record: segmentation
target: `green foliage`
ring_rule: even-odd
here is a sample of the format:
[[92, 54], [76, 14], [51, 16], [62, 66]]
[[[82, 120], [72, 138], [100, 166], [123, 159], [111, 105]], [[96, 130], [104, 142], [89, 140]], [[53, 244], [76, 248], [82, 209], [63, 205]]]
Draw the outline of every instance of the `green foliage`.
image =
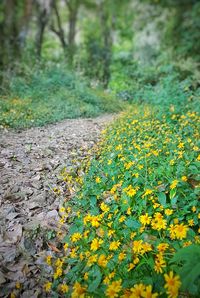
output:
[[68, 118], [87, 117], [92, 117], [100, 115], [101, 113], [116, 112], [122, 109], [122, 104], [119, 100], [115, 100], [113, 96], [100, 89], [92, 89], [86, 81], [73, 73], [59, 67], [51, 67], [49, 68], [40, 70], [38, 69], [34, 70], [26, 76], [27, 75], [13, 77], [10, 82], [10, 89], [5, 96], [1, 96], [0, 103], [1, 116], [0, 117], [0, 125], [8, 127], [26, 127], [38, 125], [42, 125]]
[[195, 110], [199, 110], [198, 102], [200, 95], [199, 81], [200, 75], [197, 66], [191, 60], [176, 62], [169, 63], [169, 57], [161, 56], [150, 65], [148, 64], [142, 64], [134, 60], [128, 51], [118, 56], [115, 63], [112, 68], [112, 77], [109, 85], [111, 89], [116, 95], [119, 98], [123, 100], [127, 100], [131, 103], [146, 103], [164, 108], [172, 104], [182, 109], [190, 107]]
[[193, 295], [197, 295], [200, 291], [200, 245], [191, 245], [191, 246], [180, 249], [174, 256], [171, 261], [172, 264], [178, 264], [173, 266], [175, 269], [181, 277], [182, 283], [182, 287], [184, 291], [188, 292]]
[[[159, 297], [178, 297], [179, 292], [185, 295], [194, 294], [197, 298], [199, 294], [199, 245], [192, 245], [199, 242], [198, 225], [200, 206], [198, 198], [199, 194], [199, 179], [200, 159], [198, 142], [195, 137], [198, 133], [199, 117], [190, 105], [182, 112], [177, 110], [178, 105], [160, 107], [147, 105], [141, 106], [136, 105], [105, 130], [101, 141], [96, 150], [96, 158], [92, 159], [87, 168], [84, 176], [76, 179], [79, 183], [79, 193], [70, 201], [65, 201], [62, 220], [72, 225], [69, 231], [63, 238], [63, 245], [67, 245], [68, 250], [64, 252], [60, 262], [56, 259], [52, 261], [52, 267], [54, 271], [52, 291], [59, 292], [59, 286], [54, 286], [56, 280], [59, 284], [66, 283], [69, 287], [69, 296], [82, 293], [96, 297], [113, 297], [114, 293], [119, 297], [126, 293], [127, 297], [131, 297], [140, 284], [142, 294], [138, 297], [147, 297], [147, 290], [153, 294], [159, 293]], [[73, 176], [66, 172], [63, 179], [69, 183], [68, 187], [76, 187]]]

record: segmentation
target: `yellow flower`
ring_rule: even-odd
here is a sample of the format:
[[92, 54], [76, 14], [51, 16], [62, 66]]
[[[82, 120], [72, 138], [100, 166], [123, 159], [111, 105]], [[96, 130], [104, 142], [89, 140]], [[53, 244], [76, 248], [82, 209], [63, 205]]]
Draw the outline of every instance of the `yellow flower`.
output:
[[173, 241], [174, 240], [176, 236], [175, 231], [175, 225], [171, 224], [170, 223], [170, 227], [168, 229], [170, 233], [170, 237]]
[[98, 228], [100, 224], [100, 222], [99, 224], [100, 218], [97, 216], [92, 216], [91, 221], [91, 225], [94, 227]]
[[132, 176], [134, 177], [134, 175], [136, 179], [137, 178], [139, 177], [139, 173], [134, 173]]
[[154, 192], [150, 189], [146, 189], [143, 195], [142, 194], [142, 198], [149, 195], [153, 193]]
[[125, 259], [126, 255], [124, 252], [121, 252], [118, 257], [119, 262], [120, 261], [123, 261]]
[[61, 192], [61, 190], [56, 187], [53, 188], [54, 193], [60, 194]]
[[125, 163], [124, 167], [125, 167], [126, 170], [129, 170], [130, 169], [133, 164], [134, 166], [134, 162], [128, 162], [130, 163]]
[[187, 182], [187, 180], [188, 180], [186, 176], [182, 176], [181, 179], [183, 182]]
[[131, 240], [135, 237], [137, 233], [135, 232], [131, 232], [130, 238]]
[[[182, 240], [184, 238], [186, 238], [188, 229], [188, 227], [182, 223], [180, 224], [176, 224], [174, 228], [175, 238]], [[170, 232], [171, 234], [171, 229]]]
[[141, 253], [143, 254], [147, 252], [152, 251], [152, 247], [151, 244], [147, 243], [149, 242], [144, 242], [143, 244]]
[[139, 218], [139, 220], [144, 226], [148, 224], [150, 224], [151, 220], [151, 216], [148, 215], [148, 213], [144, 214], [146, 215], [141, 215]]
[[120, 245], [120, 241], [118, 240], [116, 241], [114, 241], [110, 243], [109, 250], [117, 250], [118, 249]]
[[55, 279], [59, 278], [62, 274], [63, 273], [62, 268], [58, 267], [55, 272], [53, 276], [54, 276], [54, 280]]
[[158, 156], [159, 155], [159, 151], [157, 150], [152, 150], [152, 152], [154, 156]]
[[130, 263], [127, 271], [129, 272], [130, 271], [135, 267], [135, 264], [131, 263]]
[[61, 206], [63, 207], [60, 207], [59, 211], [61, 212], [59, 213], [64, 213], [65, 211], [65, 207]]
[[183, 243], [183, 247], [186, 247], [192, 245], [192, 241], [187, 241]]
[[157, 273], [161, 273], [163, 272], [163, 268], [166, 267], [166, 263], [164, 259], [163, 260], [163, 256], [162, 253], [159, 253], [156, 258], [155, 260], [155, 264], [154, 269]]
[[48, 282], [44, 284], [44, 289], [46, 292], [50, 292], [52, 285], [52, 283], [50, 282]]
[[95, 263], [97, 262], [97, 254], [90, 256], [88, 260], [87, 265], [90, 266]]
[[113, 271], [108, 275], [109, 279], [110, 279], [114, 278], [115, 274], [115, 271]]
[[134, 257], [133, 264], [135, 264], [135, 265], [139, 263], [140, 260], [137, 256], [135, 259]]
[[173, 180], [170, 186], [170, 190], [171, 189], [177, 188], [176, 187], [178, 183], [178, 180], [174, 180], [174, 182]]
[[84, 237], [84, 238], [88, 238], [87, 237], [90, 231], [88, 230], [84, 231], [84, 235], [83, 233]]
[[184, 143], [182, 142], [180, 142], [178, 146], [179, 150], [180, 149], [184, 148]]
[[98, 260], [98, 265], [105, 268], [107, 266], [108, 260], [106, 260], [106, 256], [102, 254], [101, 254]]
[[164, 252], [169, 246], [169, 244], [167, 243], [160, 243], [157, 247], [158, 251], [160, 252]]
[[122, 148], [123, 148], [121, 144], [115, 147], [117, 148], [114, 149], [118, 150], [122, 150]]
[[194, 226], [194, 221], [195, 220], [191, 219], [189, 221], [188, 219], [188, 224], [190, 227]]
[[46, 257], [46, 263], [50, 266], [51, 265], [52, 257], [53, 256], [49, 255]]
[[144, 286], [141, 282], [140, 284], [133, 285], [135, 286], [129, 290], [132, 292], [130, 293], [129, 297], [136, 298], [137, 298], [141, 297], [143, 292], [144, 292], [145, 288], [145, 284]]
[[103, 242], [103, 240], [99, 240], [96, 238], [94, 238], [91, 243], [91, 246], [90, 247], [92, 251], [94, 251], [98, 250], [98, 249]]
[[163, 218], [162, 214], [160, 212], [156, 212], [154, 216], [154, 220], [153, 218], [151, 223], [152, 229], [157, 230], [166, 229], [167, 223], [168, 222], [164, 219]]
[[178, 296], [178, 292], [181, 285], [180, 278], [177, 274], [175, 277], [173, 271], [170, 271], [169, 274], [164, 274], [165, 282], [166, 282], [164, 287], [165, 287], [170, 298], [176, 298]]
[[63, 284], [59, 286], [61, 292], [63, 293], [67, 293], [69, 289], [69, 287], [65, 284]]
[[145, 291], [142, 292], [142, 297], [147, 298], [154, 298], [158, 297], [158, 293], [152, 293], [152, 287], [150, 284], [148, 287], [147, 285]]
[[197, 208], [196, 210], [196, 206], [192, 206], [192, 212], [196, 212]]
[[73, 291], [71, 295], [71, 298], [78, 298], [82, 297], [83, 298], [86, 291], [86, 287], [82, 287], [80, 283], [79, 282], [75, 282], [74, 286], [73, 287]]
[[106, 276], [103, 281], [104, 284], [108, 285], [110, 281], [110, 278], [107, 276]]
[[88, 272], [85, 272], [84, 275], [84, 280], [88, 280], [88, 276], [89, 276]]
[[65, 222], [65, 218], [62, 218], [58, 221], [62, 224], [66, 223]]
[[95, 181], [97, 182], [95, 183], [100, 183], [101, 181], [100, 177], [96, 177]]
[[106, 292], [106, 296], [111, 298], [118, 297], [118, 293], [121, 291], [122, 287], [121, 285], [122, 281], [121, 279], [117, 281], [113, 281], [110, 285], [108, 285]]
[[71, 235], [71, 240], [72, 242], [76, 242], [80, 240], [82, 237], [82, 235], [81, 234], [77, 232], [78, 233], [73, 233], [75, 234]]
[[130, 206], [127, 210], [127, 215], [131, 215], [131, 209]]
[[101, 210], [106, 213], [107, 212], [111, 209], [108, 207], [110, 206], [106, 205], [103, 201], [100, 206]]
[[[112, 219], [113, 214], [112, 216], [111, 212], [108, 216], [108, 220]], [[112, 225], [112, 223], [109, 224]]]
[[128, 194], [131, 198], [132, 197], [136, 194], [136, 190], [134, 188], [130, 188], [127, 192], [127, 196]]
[[133, 248], [132, 248], [134, 253], [138, 254], [142, 251], [143, 245], [143, 240], [136, 240], [134, 241], [133, 242]]
[[177, 224], [179, 223], [179, 219], [178, 218], [174, 218], [174, 223]]
[[121, 223], [125, 221], [126, 218], [123, 214], [119, 219], [120, 224]]
[[167, 209], [164, 211], [166, 216], [170, 216], [173, 212], [173, 210], [171, 209]]
[[111, 230], [111, 228], [108, 232], [108, 236], [110, 237], [111, 236], [115, 233], [115, 230]]
[[139, 188], [140, 187], [133, 188], [132, 185], [129, 185], [129, 186], [123, 189], [123, 190], [128, 196], [133, 197], [136, 193]]
[[69, 245], [67, 244], [69, 243], [65, 243], [63, 247], [65, 251], [67, 250]]

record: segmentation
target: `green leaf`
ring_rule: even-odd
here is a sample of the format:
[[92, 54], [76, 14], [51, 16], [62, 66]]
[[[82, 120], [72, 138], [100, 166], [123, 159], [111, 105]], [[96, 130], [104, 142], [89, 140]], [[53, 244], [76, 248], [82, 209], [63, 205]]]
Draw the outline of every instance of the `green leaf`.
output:
[[96, 196], [91, 196], [90, 201], [90, 206], [94, 207], [95, 206], [96, 206], [97, 201]]
[[171, 199], [171, 203], [172, 207], [176, 207], [176, 205], [178, 197], [174, 197]]
[[88, 288], [88, 292], [94, 292], [96, 290], [100, 283], [102, 278], [102, 276], [101, 272], [98, 267], [95, 267], [94, 279], [90, 284]]
[[172, 189], [171, 191], [170, 189], [170, 199], [173, 199], [175, 197], [176, 193], [176, 189]]
[[158, 200], [160, 204], [164, 207], [166, 207], [166, 197], [165, 193], [161, 192], [163, 193], [159, 193], [158, 196]]
[[130, 228], [137, 229], [141, 227], [141, 225], [138, 221], [130, 219], [127, 219], [125, 222], [126, 226]]
[[198, 284], [200, 277], [200, 246], [198, 245], [191, 245], [189, 246], [181, 249], [175, 254], [170, 263], [182, 264], [179, 267], [178, 272], [181, 277], [182, 285], [182, 289], [185, 290], [189, 291], [189, 293], [194, 294], [196, 295], [198, 290], [197, 284]]

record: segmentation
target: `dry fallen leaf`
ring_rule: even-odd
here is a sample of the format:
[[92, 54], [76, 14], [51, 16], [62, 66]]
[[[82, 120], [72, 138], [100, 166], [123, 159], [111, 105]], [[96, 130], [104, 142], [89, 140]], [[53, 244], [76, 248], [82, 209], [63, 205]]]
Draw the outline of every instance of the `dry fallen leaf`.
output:
[[48, 243], [48, 246], [52, 251], [60, 253], [58, 252], [61, 252], [58, 248], [51, 243]]

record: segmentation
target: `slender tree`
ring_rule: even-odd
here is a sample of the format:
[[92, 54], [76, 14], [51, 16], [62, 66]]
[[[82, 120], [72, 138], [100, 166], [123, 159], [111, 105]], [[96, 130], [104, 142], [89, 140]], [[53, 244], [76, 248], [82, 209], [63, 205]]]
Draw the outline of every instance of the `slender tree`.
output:
[[112, 39], [113, 19], [113, 12], [110, 5], [107, 4], [106, 1], [101, 1], [99, 6], [100, 10], [100, 16], [102, 32], [103, 50], [102, 54], [103, 54], [102, 58], [103, 64], [102, 81], [105, 88], [107, 88], [110, 78], [110, 67], [112, 56]]
[[38, 13], [37, 18], [37, 25], [36, 42], [36, 54], [39, 59], [40, 59], [41, 55], [42, 46], [44, 35], [45, 30], [47, 26], [50, 16], [52, 5], [52, 0], [37, 0], [36, 5]]

